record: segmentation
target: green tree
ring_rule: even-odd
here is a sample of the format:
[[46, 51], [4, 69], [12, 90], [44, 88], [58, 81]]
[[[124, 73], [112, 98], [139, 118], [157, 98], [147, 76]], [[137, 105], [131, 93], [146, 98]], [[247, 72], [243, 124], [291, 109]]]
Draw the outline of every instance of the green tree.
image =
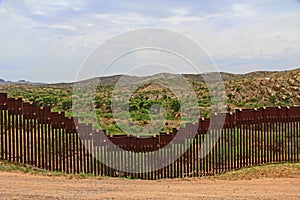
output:
[[170, 103], [169, 101], [170, 105], [170, 107], [174, 113], [178, 113], [180, 109], [181, 108], [180, 103], [177, 99], [170, 99]]
[[72, 100], [68, 99], [63, 101], [62, 102], [62, 109], [66, 111], [72, 108]]

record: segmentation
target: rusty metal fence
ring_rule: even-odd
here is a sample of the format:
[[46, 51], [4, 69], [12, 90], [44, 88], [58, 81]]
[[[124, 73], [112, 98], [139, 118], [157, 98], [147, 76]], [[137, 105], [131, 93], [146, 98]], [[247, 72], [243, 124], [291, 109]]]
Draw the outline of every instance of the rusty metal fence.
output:
[[[32, 103], [25, 103], [19, 98], [7, 98], [7, 94], [0, 93], [0, 155], [2, 159], [20, 163], [29, 164], [43, 169], [59, 171], [70, 173], [90, 173], [98, 176], [126, 177], [148, 179], [191, 177], [197, 177], [207, 175], [212, 175], [247, 166], [283, 162], [299, 162], [300, 156], [300, 107], [270, 107], [258, 109], [250, 109], [238, 110], [234, 113], [218, 114], [214, 117], [225, 115], [225, 124], [221, 127], [217, 126], [218, 120], [210, 125], [210, 119], [200, 119], [198, 124], [187, 124], [180, 129], [185, 134], [180, 142], [175, 143], [173, 139], [180, 130], [174, 128], [170, 133], [164, 132], [152, 137], [137, 137], [129, 135], [106, 135], [104, 131], [92, 131], [92, 124], [78, 124], [76, 119], [71, 117], [65, 117], [63, 112], [53, 112], [47, 107], [40, 107]], [[169, 164], [157, 170], [149, 171], [149, 166], [137, 164], [144, 162], [146, 157], [161, 149], [160, 156]], [[113, 163], [121, 169], [125, 167], [133, 169], [134, 172], [124, 172], [103, 163]], [[176, 159], [172, 157], [175, 151], [182, 156]], [[219, 136], [211, 138], [205, 137], [210, 133]], [[132, 158], [128, 159], [128, 152], [135, 152]], [[115, 148], [108, 145], [108, 140], [114, 144]], [[203, 153], [202, 148], [211, 150]], [[155, 161], [150, 165], [155, 165]]]

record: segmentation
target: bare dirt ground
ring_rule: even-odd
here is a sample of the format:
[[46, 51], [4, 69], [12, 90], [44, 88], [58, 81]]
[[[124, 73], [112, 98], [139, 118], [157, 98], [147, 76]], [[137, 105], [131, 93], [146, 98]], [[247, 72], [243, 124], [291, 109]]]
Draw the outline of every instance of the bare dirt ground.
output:
[[64, 177], [55, 177], [43, 176], [35, 174], [26, 174], [15, 172], [0, 172], [0, 199], [300, 199], [300, 178], [267, 178], [247, 180], [239, 180], [237, 181], [227, 180], [191, 179], [160, 180], [156, 181], [117, 179], [108, 178], [98, 179], [94, 178], [80, 179]]

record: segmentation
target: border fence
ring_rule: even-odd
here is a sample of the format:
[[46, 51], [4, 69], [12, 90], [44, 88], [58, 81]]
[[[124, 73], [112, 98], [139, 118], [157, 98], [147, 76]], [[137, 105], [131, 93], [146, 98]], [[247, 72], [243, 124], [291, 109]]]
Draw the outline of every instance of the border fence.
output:
[[[163, 132], [155, 136], [147, 137], [137, 137], [129, 135], [108, 135], [103, 131], [92, 131], [92, 124], [79, 124], [75, 117], [65, 117], [64, 112], [51, 112], [50, 107], [40, 107], [33, 103], [24, 103], [21, 98], [8, 98], [6, 93], [0, 93], [0, 155], [2, 159], [20, 163], [29, 164], [44, 169], [69, 173], [88, 173], [100, 176], [125, 177], [148, 179], [195, 177], [218, 174], [226, 171], [254, 165], [283, 162], [299, 162], [300, 156], [300, 107], [269, 107], [257, 109], [249, 109], [237, 110], [233, 113], [223, 113], [216, 115], [226, 117], [223, 127], [218, 126], [218, 120], [201, 119], [195, 124], [187, 124], [181, 128], [184, 135], [180, 143], [172, 141], [179, 129], [174, 128], [172, 132]], [[161, 149], [160, 155], [164, 160], [173, 162], [159, 169], [150, 172], [148, 166], [136, 164], [145, 162], [146, 157]], [[123, 172], [104, 163], [113, 163], [121, 168], [125, 166], [134, 168], [133, 172]], [[172, 159], [175, 151], [181, 155], [178, 159]], [[201, 151], [204, 147], [210, 151], [200, 156]], [[128, 160], [128, 152], [134, 152], [133, 157]], [[206, 137], [209, 133], [217, 136], [210, 139]], [[115, 148], [108, 144], [108, 140], [114, 144]], [[149, 164], [155, 165], [155, 161]]]

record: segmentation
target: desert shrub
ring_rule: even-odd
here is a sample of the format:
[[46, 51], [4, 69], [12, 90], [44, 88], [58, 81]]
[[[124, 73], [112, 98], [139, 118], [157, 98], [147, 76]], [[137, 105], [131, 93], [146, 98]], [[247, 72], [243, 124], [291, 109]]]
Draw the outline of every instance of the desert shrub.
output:
[[277, 97], [273, 95], [269, 98], [269, 102], [273, 104], [276, 102]]
[[63, 100], [61, 104], [63, 110], [66, 111], [72, 108], [72, 100], [68, 99], [67, 100]]

